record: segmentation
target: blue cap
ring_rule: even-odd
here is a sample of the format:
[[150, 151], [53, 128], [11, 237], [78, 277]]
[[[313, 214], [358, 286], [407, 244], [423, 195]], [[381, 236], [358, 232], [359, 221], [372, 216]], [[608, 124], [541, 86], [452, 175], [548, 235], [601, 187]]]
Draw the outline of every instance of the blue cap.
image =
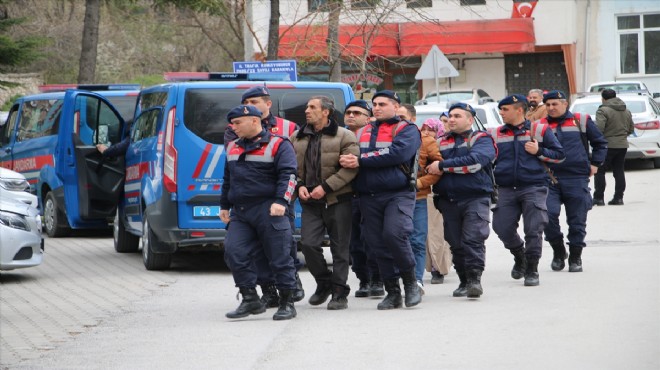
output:
[[400, 98], [396, 92], [389, 90], [382, 90], [375, 93], [372, 98], [372, 102], [376, 97], [382, 96], [397, 101], [398, 103], [402, 103], [401, 102]]
[[256, 107], [249, 105], [239, 105], [228, 112], [227, 116], [227, 120], [230, 121], [235, 118], [240, 117], [249, 116], [253, 116], [261, 118], [262, 114]]
[[473, 115], [471, 116], [476, 116], [476, 112], [470, 105], [465, 103], [459, 102], [460, 103], [455, 103], [451, 105], [447, 113], [449, 113], [454, 109], [461, 109], [465, 111], [469, 112]]
[[528, 104], [528, 100], [527, 100], [526, 96], [519, 94], [512, 94], [514, 95], [510, 95], [499, 101], [498, 105], [498, 109], [505, 105], [509, 105], [517, 103], [523, 103]]
[[543, 103], [550, 99], [567, 99], [567, 97], [562, 91], [558, 90], [553, 90], [543, 95]]
[[449, 113], [448, 111], [444, 111], [440, 114], [440, 118], [444, 117], [442, 116], [449, 118]]
[[270, 94], [268, 88], [264, 86], [255, 86], [245, 91], [243, 95], [242, 96], [242, 102], [250, 98], [266, 96], [270, 96]]
[[370, 106], [367, 101], [363, 100], [355, 100], [347, 104], [345, 109], [347, 109], [350, 107], [358, 107], [364, 109], [368, 111], [369, 115], [372, 115], [372, 110]]

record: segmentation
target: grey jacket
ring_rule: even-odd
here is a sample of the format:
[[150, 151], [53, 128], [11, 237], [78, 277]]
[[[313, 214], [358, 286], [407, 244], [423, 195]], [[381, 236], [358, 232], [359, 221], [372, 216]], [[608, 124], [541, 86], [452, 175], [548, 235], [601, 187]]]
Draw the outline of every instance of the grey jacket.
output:
[[596, 113], [596, 125], [603, 134], [608, 142], [608, 148], [629, 148], [627, 137], [634, 132], [634, 125], [631, 112], [626, 108], [626, 104], [620, 98], [616, 97], [604, 102], [598, 109]]

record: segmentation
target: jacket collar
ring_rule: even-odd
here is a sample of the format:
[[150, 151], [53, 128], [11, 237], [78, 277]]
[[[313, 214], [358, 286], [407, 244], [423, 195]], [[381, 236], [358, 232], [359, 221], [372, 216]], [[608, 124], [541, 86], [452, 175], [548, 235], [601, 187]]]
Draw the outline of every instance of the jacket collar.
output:
[[[329, 118], [329, 124], [320, 131], [321, 135], [336, 136], [338, 129], [338, 124], [331, 118]], [[302, 138], [305, 136], [311, 136], [317, 134], [314, 130], [313, 126], [309, 125], [310, 124], [305, 123], [297, 133], [296, 138]]]

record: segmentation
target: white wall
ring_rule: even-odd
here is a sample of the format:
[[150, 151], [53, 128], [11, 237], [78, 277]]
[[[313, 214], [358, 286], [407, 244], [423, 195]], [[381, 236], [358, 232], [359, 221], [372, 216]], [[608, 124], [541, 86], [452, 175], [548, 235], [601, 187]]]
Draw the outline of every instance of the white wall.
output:
[[[505, 84], [504, 59], [502, 55], [497, 56], [489, 55], [488, 58], [497, 58], [499, 59], [476, 60], [469, 60], [470, 57], [480, 57], [478, 56], [469, 56], [465, 63], [465, 67], [464, 71], [465, 81], [456, 82], [456, 79], [452, 79], [451, 90], [463, 90], [477, 88], [482, 89], [497, 101], [505, 97]], [[435, 90], [435, 81], [432, 79], [423, 80], [423, 95], [427, 93]], [[439, 85], [440, 91], [449, 89], [449, 84], [445, 82]], [[485, 58], [485, 55], [480, 56]]]

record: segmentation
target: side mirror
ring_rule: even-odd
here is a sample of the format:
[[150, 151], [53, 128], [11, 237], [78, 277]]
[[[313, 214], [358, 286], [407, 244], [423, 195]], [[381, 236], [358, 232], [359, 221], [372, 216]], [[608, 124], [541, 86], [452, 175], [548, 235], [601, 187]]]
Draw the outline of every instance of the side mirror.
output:
[[112, 144], [108, 142], [108, 125], [99, 125], [98, 128], [98, 137], [96, 132], [95, 132], [93, 137], [98, 139], [97, 140], [96, 144], [101, 144], [108, 145]]

